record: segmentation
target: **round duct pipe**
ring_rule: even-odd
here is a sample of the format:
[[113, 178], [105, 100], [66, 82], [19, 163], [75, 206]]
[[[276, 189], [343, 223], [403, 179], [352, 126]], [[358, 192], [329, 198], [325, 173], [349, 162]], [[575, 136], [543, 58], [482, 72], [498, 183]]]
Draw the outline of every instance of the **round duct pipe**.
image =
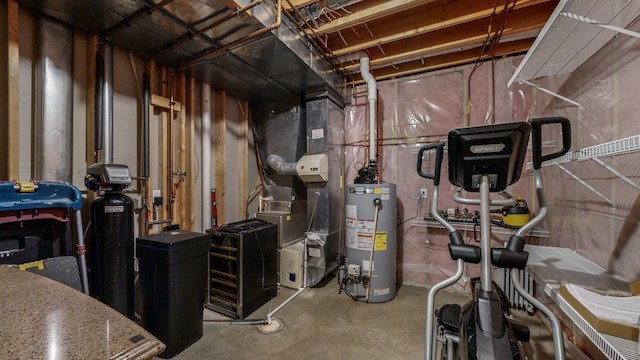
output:
[[296, 167], [298, 162], [285, 162], [282, 157], [273, 154], [268, 157], [267, 162], [270, 168], [272, 168], [277, 174], [282, 175], [297, 175]]

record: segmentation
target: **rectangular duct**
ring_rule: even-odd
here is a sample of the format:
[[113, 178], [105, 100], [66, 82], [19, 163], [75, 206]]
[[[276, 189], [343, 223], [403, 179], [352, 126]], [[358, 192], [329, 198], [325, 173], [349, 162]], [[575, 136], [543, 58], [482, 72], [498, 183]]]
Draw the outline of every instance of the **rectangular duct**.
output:
[[306, 102], [307, 142], [307, 154], [328, 154], [329, 167], [328, 181], [324, 183], [313, 183], [307, 185], [307, 209], [311, 223], [311, 231], [318, 238], [309, 242], [309, 273], [311, 277], [311, 284], [317, 283], [337, 266], [336, 258], [340, 249], [340, 216], [342, 212], [341, 195], [343, 190], [341, 185], [343, 181], [342, 149], [344, 142], [344, 102], [340, 96], [327, 92], [322, 92], [308, 97]]
[[37, 34], [38, 53], [35, 80], [35, 108], [33, 152], [33, 166], [32, 173], [34, 178], [43, 180], [71, 182], [72, 178], [72, 132], [73, 52], [73, 30], [67, 25], [45, 17], [39, 17], [37, 27]]

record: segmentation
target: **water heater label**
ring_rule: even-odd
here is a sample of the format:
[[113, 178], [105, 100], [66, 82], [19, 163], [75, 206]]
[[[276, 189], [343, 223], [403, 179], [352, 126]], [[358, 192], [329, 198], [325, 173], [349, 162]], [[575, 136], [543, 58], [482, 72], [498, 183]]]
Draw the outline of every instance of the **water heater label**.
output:
[[115, 206], [105, 206], [104, 211], [106, 213], [119, 213], [124, 212], [124, 206], [122, 205], [119, 205]]
[[390, 293], [390, 288], [388, 287], [385, 287], [381, 288], [374, 288], [373, 290], [373, 294], [377, 296], [378, 295], [386, 295]]

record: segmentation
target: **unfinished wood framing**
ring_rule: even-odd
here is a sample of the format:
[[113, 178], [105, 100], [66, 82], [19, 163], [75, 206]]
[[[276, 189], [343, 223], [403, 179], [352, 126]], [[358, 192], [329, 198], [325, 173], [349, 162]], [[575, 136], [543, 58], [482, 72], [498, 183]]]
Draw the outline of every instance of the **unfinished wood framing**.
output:
[[249, 113], [248, 102], [245, 100], [238, 100], [238, 104], [240, 109], [240, 117], [238, 123], [238, 170], [238, 188], [239, 219], [246, 219], [246, 204], [248, 196], [248, 129]]
[[19, 109], [19, 52], [18, 19], [18, 3], [14, 0], [9, 0], [7, 3], [7, 36], [8, 40], [7, 49], [7, 111], [6, 118], [8, 123], [7, 146], [7, 171], [8, 179], [19, 179], [20, 128]]
[[195, 133], [195, 111], [196, 95], [195, 91], [196, 87], [196, 80], [192, 77], [188, 77], [187, 82], [186, 97], [185, 101], [187, 125], [186, 150], [187, 166], [184, 170], [188, 172], [188, 180], [185, 184], [187, 194], [185, 200], [187, 212], [187, 226], [185, 229], [193, 231], [195, 222], [195, 180], [196, 176], [195, 163], [196, 158], [195, 153], [196, 136]]
[[[176, 200], [174, 204], [175, 210], [174, 212], [177, 216], [174, 222], [179, 224], [181, 229], [187, 229], [187, 215], [186, 188], [185, 183], [189, 181], [191, 174], [187, 171], [186, 144], [186, 111], [180, 111], [176, 113], [178, 125], [176, 128], [177, 133], [176, 137], [178, 141], [175, 145], [178, 151], [174, 153], [175, 164], [174, 171], [177, 175], [173, 176], [174, 190], [176, 194]], [[175, 76], [175, 97], [182, 100], [186, 99], [186, 79], [184, 73], [180, 73]]]
[[172, 189], [168, 188], [167, 180], [169, 175], [169, 166], [166, 155], [168, 152], [168, 121], [170, 121], [167, 111], [161, 111], [158, 115], [159, 126], [160, 126], [158, 147], [160, 151], [158, 153], [159, 157], [158, 162], [159, 166], [158, 177], [159, 186], [163, 199], [163, 206], [161, 206], [161, 210], [158, 215], [159, 219], [166, 220], [168, 219], [170, 206], [169, 204], [171, 200], [171, 193]]
[[215, 180], [214, 180], [216, 192], [217, 216], [217, 222], [218, 226], [226, 223], [225, 213], [226, 195], [225, 184], [226, 172], [226, 123], [227, 119], [226, 106], [226, 92], [217, 90], [216, 89], [215, 94], [214, 126], [215, 130], [214, 141], [215, 165]]

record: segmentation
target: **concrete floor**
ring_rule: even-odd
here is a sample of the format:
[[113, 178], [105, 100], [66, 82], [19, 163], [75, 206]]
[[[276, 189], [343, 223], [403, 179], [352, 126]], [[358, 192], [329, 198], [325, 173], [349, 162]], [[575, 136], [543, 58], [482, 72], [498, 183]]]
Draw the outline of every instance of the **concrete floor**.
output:
[[[354, 301], [343, 293], [339, 294], [335, 276], [330, 276], [323, 285], [306, 290], [275, 314], [273, 318], [283, 323], [280, 331], [264, 334], [257, 325], [234, 325], [206, 322], [206, 320], [223, 320], [229, 318], [209, 310], [204, 311], [204, 337], [172, 359], [253, 359], [422, 359], [424, 354], [425, 310], [427, 288], [400, 286], [394, 299], [386, 303], [368, 304]], [[527, 324], [532, 332], [532, 340], [526, 351], [532, 354], [529, 359], [553, 359], [550, 329], [539, 315], [530, 316], [523, 312], [515, 312], [518, 320]], [[282, 287], [277, 297], [248, 317], [252, 319], [263, 318], [296, 291]], [[467, 294], [441, 292], [437, 298], [437, 307], [445, 303], [463, 303]]]

